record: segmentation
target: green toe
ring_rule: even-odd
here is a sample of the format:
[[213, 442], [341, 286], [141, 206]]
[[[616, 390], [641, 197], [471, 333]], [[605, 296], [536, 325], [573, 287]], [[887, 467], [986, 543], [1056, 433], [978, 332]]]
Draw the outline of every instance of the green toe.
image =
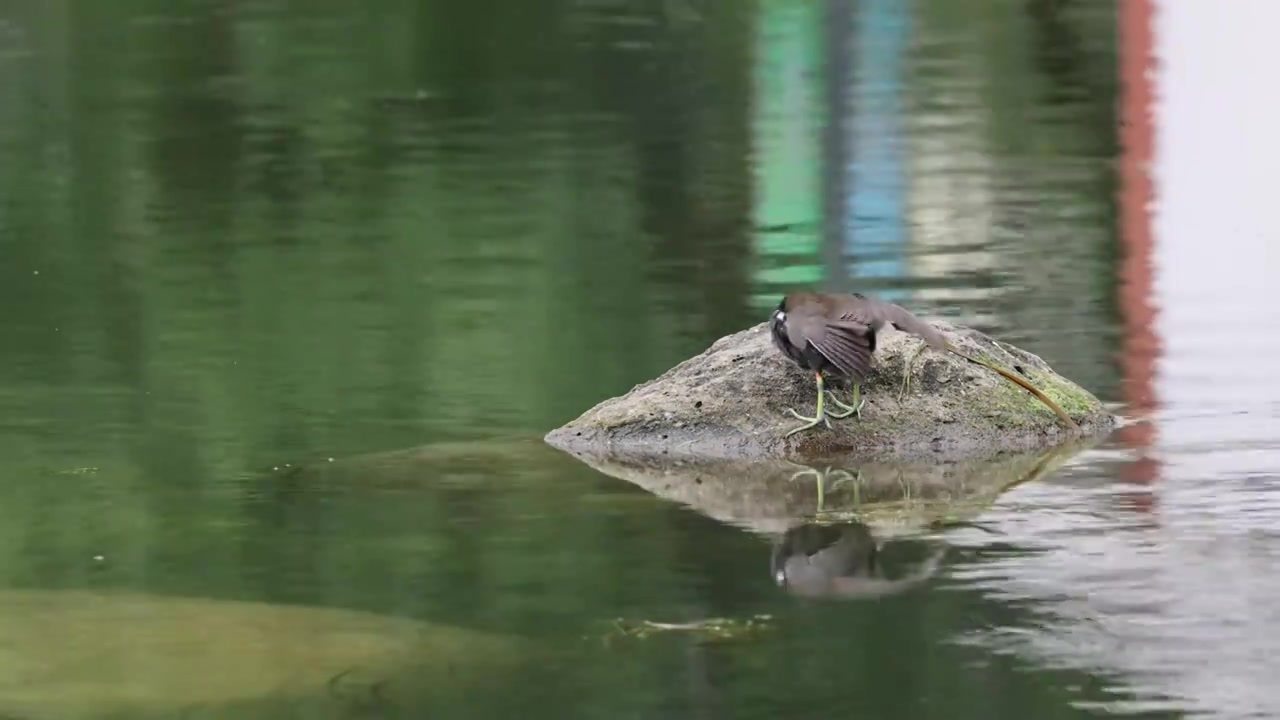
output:
[[834, 397], [829, 397], [828, 400], [834, 405], [842, 409], [843, 412], [828, 411], [827, 413], [831, 418], [841, 419], [847, 417], [857, 411], [858, 409], [852, 406], [845, 404]]
[[865, 398], [861, 398], [860, 385], [855, 385], [852, 393], [854, 405], [845, 404], [833, 396], [829, 397], [830, 402], [843, 410], [843, 413], [828, 412], [829, 416], [839, 419], [854, 415], [861, 421], [861, 412], [862, 408], [865, 403]]
[[786, 408], [795, 418], [805, 421], [805, 424], [797, 427], [787, 432], [783, 437], [787, 437], [798, 432], [812, 428], [820, 424], [825, 423], [829, 429], [829, 422], [826, 417], [825, 413], [811, 417], [803, 416], [791, 408]]

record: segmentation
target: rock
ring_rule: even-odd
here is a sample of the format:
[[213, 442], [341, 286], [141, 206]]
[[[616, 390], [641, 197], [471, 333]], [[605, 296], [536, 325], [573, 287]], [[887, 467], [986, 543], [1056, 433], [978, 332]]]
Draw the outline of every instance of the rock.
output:
[[[814, 413], [815, 387], [812, 375], [789, 362], [771, 344], [767, 322], [717, 340], [707, 350], [621, 396], [605, 400], [543, 438], [561, 450], [678, 457], [751, 458], [852, 454], [865, 458], [911, 458], [949, 456], [988, 456], [1000, 452], [1048, 447], [1076, 436], [1053, 412], [1031, 394], [992, 371], [949, 353], [926, 351], [914, 360], [910, 394], [898, 401], [905, 360], [923, 344], [917, 337], [888, 329], [879, 336], [874, 368], [861, 389], [866, 400], [860, 420], [854, 416], [784, 438], [786, 432], [801, 423], [785, 411], [788, 406], [805, 415]], [[1041, 358], [968, 328], [937, 322], [936, 326], [961, 350], [1021, 374], [1073, 416], [1083, 436], [1101, 435], [1114, 427], [1115, 419], [1091, 393], [1053, 371]], [[835, 382], [827, 383], [846, 404], [850, 399], [847, 386]]]

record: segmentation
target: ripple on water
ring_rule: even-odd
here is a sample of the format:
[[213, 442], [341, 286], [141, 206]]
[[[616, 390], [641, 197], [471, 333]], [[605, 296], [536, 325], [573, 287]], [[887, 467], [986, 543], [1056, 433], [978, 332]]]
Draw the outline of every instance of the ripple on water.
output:
[[[1012, 490], [982, 521], [997, 535], [957, 534], [956, 544], [972, 543], [978, 558], [954, 568], [952, 581], [1006, 602], [1016, 601], [1031, 611], [1032, 620], [973, 631], [956, 641], [1027, 658], [1048, 666], [1084, 669], [1115, 679], [1116, 690], [1137, 700], [1105, 706], [1116, 713], [1143, 713], [1175, 708], [1232, 717], [1275, 716], [1280, 712], [1280, 693], [1273, 684], [1270, 659], [1280, 655], [1280, 610], [1274, 600], [1280, 593], [1280, 482], [1279, 476], [1254, 471], [1222, 472], [1222, 464], [1245, 466], [1230, 442], [1169, 453], [1177, 468], [1146, 489], [1155, 500], [1138, 511], [1125, 497], [1144, 488], [1118, 481], [1114, 456], [1088, 457], [1056, 479]], [[1257, 445], [1255, 465], [1274, 467], [1274, 444]], [[983, 553], [980, 549], [993, 538], [1022, 552]], [[1195, 474], [1203, 462], [1218, 468], [1215, 473]]]

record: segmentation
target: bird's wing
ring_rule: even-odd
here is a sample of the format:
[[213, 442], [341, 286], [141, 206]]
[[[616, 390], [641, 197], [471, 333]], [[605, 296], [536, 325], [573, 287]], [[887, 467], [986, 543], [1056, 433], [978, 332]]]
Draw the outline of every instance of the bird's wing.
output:
[[898, 305], [854, 294], [853, 299], [841, 316], [843, 320], [859, 322], [869, 326], [878, 328], [887, 322], [893, 325], [896, 329], [910, 333], [922, 338], [934, 349], [940, 350], [945, 348], [945, 339], [941, 332], [930, 323], [915, 316], [905, 309]]
[[822, 332], [807, 336], [811, 345], [844, 374], [858, 382], [862, 380], [870, 370], [872, 349], [871, 350], [870, 328], [865, 324], [854, 321], [840, 320], [842, 321], [823, 321]]

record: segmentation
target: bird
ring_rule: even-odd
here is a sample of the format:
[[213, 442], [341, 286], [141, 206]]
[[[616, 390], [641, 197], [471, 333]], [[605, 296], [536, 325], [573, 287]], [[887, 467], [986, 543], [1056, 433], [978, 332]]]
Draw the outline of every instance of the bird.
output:
[[[967, 354], [948, 341], [940, 330], [898, 305], [859, 293], [792, 292], [782, 298], [771, 316], [769, 324], [773, 344], [783, 355], [801, 368], [813, 372], [817, 388], [816, 415], [807, 417], [790, 408], [786, 409], [804, 424], [790, 430], [784, 437], [824, 424], [830, 429], [829, 417], [839, 419], [854, 415], [860, 420], [865, 398], [861, 398], [861, 386], [870, 371], [879, 333], [886, 324], [922, 338], [925, 342], [908, 360], [904, 369], [903, 393], [908, 386], [912, 361], [926, 349], [951, 352], [968, 361], [989, 368], [1030, 392], [1048, 407], [1072, 430], [1078, 430], [1076, 423], [1064, 410], [1028, 381], [998, 366]], [[825, 408], [826, 390], [823, 374], [850, 380], [853, 402], [849, 406], [832, 396], [829, 400], [842, 411], [833, 413]]]

